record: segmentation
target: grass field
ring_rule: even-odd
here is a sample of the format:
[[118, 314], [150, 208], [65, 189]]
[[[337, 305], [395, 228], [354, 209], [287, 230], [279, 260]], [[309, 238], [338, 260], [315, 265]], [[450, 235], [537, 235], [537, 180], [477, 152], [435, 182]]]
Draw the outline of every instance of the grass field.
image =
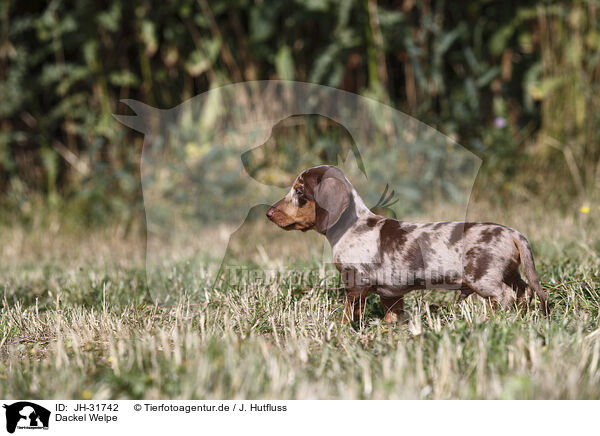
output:
[[208, 288], [200, 285], [190, 264], [181, 262], [158, 273], [156, 281], [169, 286], [169, 304], [155, 304], [149, 292], [154, 283], [146, 283], [143, 265], [143, 240], [121, 237], [118, 230], [77, 234], [62, 231], [59, 225], [35, 228], [12, 227], [2, 230], [0, 277], [3, 297], [0, 319], [0, 398], [59, 398], [106, 399], [110, 398], [279, 399], [535, 399], [600, 399], [600, 281], [597, 232], [592, 213], [585, 221], [571, 218], [514, 213], [494, 219], [518, 227], [531, 238], [543, 286], [549, 294], [553, 313], [546, 319], [537, 310], [494, 312], [474, 296], [459, 304], [454, 294], [433, 291], [412, 293], [407, 300], [408, 322], [399, 326], [379, 323], [382, 314], [377, 298], [370, 298], [364, 319], [350, 327], [339, 323], [343, 302], [339, 290], [323, 287], [320, 282], [304, 288], [284, 281], [278, 284]]

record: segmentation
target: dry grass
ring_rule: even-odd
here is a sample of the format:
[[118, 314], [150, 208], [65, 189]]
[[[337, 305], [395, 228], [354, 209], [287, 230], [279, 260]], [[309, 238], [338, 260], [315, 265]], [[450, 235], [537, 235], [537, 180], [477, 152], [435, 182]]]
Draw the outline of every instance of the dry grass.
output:
[[[339, 325], [342, 303], [339, 291], [327, 288], [317, 279], [302, 287], [285, 278], [278, 283], [210, 287], [198, 277], [194, 264], [184, 261], [193, 246], [146, 282], [143, 266], [143, 241], [123, 238], [111, 231], [82, 234], [13, 228], [2, 231], [4, 261], [0, 278], [4, 296], [0, 318], [0, 397], [9, 398], [455, 398], [600, 398], [600, 330], [598, 324], [600, 297], [598, 235], [591, 215], [586, 222], [554, 216], [534, 216], [516, 212], [495, 218], [517, 227], [531, 236], [544, 288], [550, 293], [553, 312], [548, 320], [535, 311], [493, 312], [475, 297], [459, 304], [452, 293], [426, 292], [413, 294], [407, 299], [408, 324], [397, 326], [380, 324], [381, 310], [376, 298], [370, 298], [365, 317], [354, 326]], [[263, 262], [289, 266], [293, 255], [307, 248], [298, 233], [295, 246], [286, 238], [287, 255], [257, 250]], [[162, 287], [169, 290], [168, 304], [157, 304], [151, 297], [153, 289]], [[474, 217], [486, 219], [486, 208]], [[307, 265], [317, 267], [319, 262], [307, 260]], [[200, 234], [198, 246], [207, 246]]]

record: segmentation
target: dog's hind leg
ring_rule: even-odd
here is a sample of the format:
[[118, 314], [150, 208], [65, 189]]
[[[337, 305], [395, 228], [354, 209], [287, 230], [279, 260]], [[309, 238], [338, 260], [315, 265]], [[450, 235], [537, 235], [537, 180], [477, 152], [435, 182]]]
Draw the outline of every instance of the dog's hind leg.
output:
[[526, 282], [522, 279], [520, 275], [517, 270], [517, 272], [504, 281], [506, 284], [516, 291], [518, 304], [526, 306], [531, 300], [533, 296], [533, 291]]
[[492, 283], [483, 282], [469, 283], [469, 287], [474, 290], [477, 294], [485, 299], [491, 299], [503, 309], [508, 309], [516, 302], [515, 293], [512, 287], [501, 281], [497, 283], [491, 284]]
[[515, 292], [511, 286], [509, 286], [502, 281], [499, 285], [501, 291], [499, 295], [494, 298], [500, 306], [504, 309], [508, 309], [515, 304], [516, 298]]

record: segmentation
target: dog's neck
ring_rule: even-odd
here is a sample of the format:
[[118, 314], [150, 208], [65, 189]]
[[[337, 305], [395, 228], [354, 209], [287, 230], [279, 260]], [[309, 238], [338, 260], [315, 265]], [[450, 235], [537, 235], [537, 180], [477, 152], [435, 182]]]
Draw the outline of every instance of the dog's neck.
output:
[[348, 206], [342, 214], [339, 220], [330, 228], [326, 231], [326, 236], [332, 248], [333, 248], [346, 232], [356, 225], [357, 222], [364, 219], [375, 216], [368, 208], [363, 201], [354, 188], [352, 189]]

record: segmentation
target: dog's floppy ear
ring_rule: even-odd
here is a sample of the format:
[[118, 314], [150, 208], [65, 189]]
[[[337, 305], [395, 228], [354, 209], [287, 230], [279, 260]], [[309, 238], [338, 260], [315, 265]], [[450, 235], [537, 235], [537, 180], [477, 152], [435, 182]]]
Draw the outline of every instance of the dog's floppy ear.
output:
[[339, 220], [341, 216], [348, 206], [350, 201], [348, 188], [343, 181], [335, 177], [328, 177], [321, 180], [317, 187], [315, 195], [316, 215], [316, 220], [315, 225], [318, 232], [324, 234]]

